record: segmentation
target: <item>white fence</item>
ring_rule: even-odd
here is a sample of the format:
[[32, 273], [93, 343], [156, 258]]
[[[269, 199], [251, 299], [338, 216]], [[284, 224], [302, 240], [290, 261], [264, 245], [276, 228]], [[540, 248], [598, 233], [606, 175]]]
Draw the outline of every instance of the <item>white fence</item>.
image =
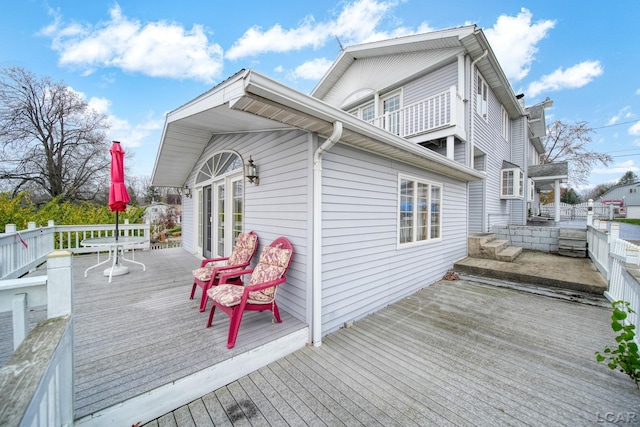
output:
[[[35, 223], [30, 223], [27, 230], [17, 231], [15, 225], [9, 223], [5, 227], [5, 233], [0, 233], [0, 280], [18, 278], [44, 262], [48, 254], [54, 250], [69, 250], [74, 253], [85, 253], [96, 252], [95, 248], [85, 247], [81, 245], [82, 240], [90, 238], [106, 237], [115, 235], [115, 224], [58, 226], [50, 221], [47, 227], [36, 228]], [[118, 235], [123, 236], [142, 236], [147, 238], [146, 244], [136, 246], [137, 249], [150, 249], [150, 224], [130, 224], [126, 223], [118, 226]]]
[[[588, 212], [588, 202], [573, 205], [565, 203], [560, 203], [560, 217], [565, 220], [586, 219]], [[615, 215], [615, 206], [601, 203], [599, 202], [593, 202], [593, 206], [594, 218], [599, 219], [613, 219]], [[540, 206], [540, 215], [544, 217], [553, 218], [555, 215], [555, 203], [545, 204]]]
[[[607, 231], [606, 226], [601, 228], [599, 222], [595, 220], [593, 226], [588, 225], [587, 235], [589, 256], [603, 276], [607, 278], [609, 285], [608, 289], [604, 294], [609, 301], [626, 301], [630, 303], [630, 308], [636, 312], [629, 315], [628, 321], [634, 325], [638, 325], [640, 309], [640, 267], [639, 262], [640, 247], [619, 238], [619, 226], [611, 223], [611, 229]], [[640, 337], [636, 335], [635, 342], [640, 346]]]

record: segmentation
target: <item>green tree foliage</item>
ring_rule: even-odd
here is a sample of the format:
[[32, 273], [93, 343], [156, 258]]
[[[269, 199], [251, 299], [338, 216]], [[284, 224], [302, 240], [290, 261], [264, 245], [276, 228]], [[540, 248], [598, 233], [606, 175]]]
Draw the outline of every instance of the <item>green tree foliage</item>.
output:
[[[61, 201], [60, 198], [53, 199], [38, 209], [29, 199], [26, 193], [22, 192], [12, 198], [9, 193], [0, 193], [0, 231], [4, 232], [5, 224], [16, 224], [18, 230], [26, 229], [29, 222], [35, 222], [37, 226], [47, 226], [49, 220], [53, 220], [56, 225], [74, 225], [107, 224], [115, 223], [115, 213], [111, 212], [107, 205], [98, 205], [88, 202], [73, 203], [68, 201]], [[132, 224], [141, 223], [145, 208], [129, 206], [126, 212], [119, 214], [119, 222], [123, 224], [126, 218]]]
[[577, 193], [573, 188], [569, 188], [567, 189], [561, 193], [561, 197], [560, 198], [561, 202], [573, 205], [578, 204], [581, 202], [580, 196]]
[[638, 179], [638, 176], [632, 171], [627, 171], [620, 179], [617, 183], [621, 185], [635, 183]]
[[627, 301], [616, 301], [612, 303], [613, 310], [611, 327], [618, 335], [615, 339], [616, 345], [612, 347], [607, 346], [602, 353], [595, 351], [597, 362], [606, 362], [608, 367], [612, 370], [618, 370], [628, 375], [634, 382], [636, 387], [640, 388], [640, 356], [638, 346], [635, 341], [635, 325], [628, 321], [628, 315], [635, 312]]

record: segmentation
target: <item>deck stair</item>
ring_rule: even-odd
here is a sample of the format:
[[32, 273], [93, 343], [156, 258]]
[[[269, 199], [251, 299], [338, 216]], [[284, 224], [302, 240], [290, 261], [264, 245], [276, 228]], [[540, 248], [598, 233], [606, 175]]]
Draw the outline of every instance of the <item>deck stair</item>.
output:
[[471, 233], [468, 238], [468, 255], [471, 257], [488, 259], [506, 262], [513, 262], [522, 252], [522, 247], [510, 246], [508, 241], [496, 239], [496, 235], [492, 233]]
[[581, 229], [561, 228], [559, 231], [559, 246], [558, 255], [580, 258], [587, 258], [587, 233], [586, 229]]

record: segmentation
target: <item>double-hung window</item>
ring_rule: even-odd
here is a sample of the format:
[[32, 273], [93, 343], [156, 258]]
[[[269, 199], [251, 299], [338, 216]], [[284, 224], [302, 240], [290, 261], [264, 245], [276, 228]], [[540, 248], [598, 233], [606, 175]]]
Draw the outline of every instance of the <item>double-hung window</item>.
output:
[[442, 185], [405, 176], [399, 176], [399, 204], [398, 227], [398, 243], [402, 245], [432, 240], [440, 239], [442, 230]]
[[488, 120], [488, 86], [478, 72], [477, 83], [477, 90], [476, 109], [477, 113], [481, 116], [486, 120]]
[[504, 106], [501, 106], [502, 118], [502, 127], [501, 125], [502, 137], [508, 142], [509, 140], [509, 125], [510, 121], [509, 116]]

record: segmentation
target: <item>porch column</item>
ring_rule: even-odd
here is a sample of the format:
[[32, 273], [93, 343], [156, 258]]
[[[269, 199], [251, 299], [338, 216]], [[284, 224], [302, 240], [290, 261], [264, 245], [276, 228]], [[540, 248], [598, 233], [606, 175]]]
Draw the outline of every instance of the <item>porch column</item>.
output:
[[554, 194], [555, 216], [554, 221], [556, 222], [560, 222], [560, 180], [556, 179], [554, 182]]
[[446, 147], [446, 157], [452, 160], [454, 160], [454, 144], [455, 140], [454, 136], [450, 135], [452, 136], [447, 136]]

